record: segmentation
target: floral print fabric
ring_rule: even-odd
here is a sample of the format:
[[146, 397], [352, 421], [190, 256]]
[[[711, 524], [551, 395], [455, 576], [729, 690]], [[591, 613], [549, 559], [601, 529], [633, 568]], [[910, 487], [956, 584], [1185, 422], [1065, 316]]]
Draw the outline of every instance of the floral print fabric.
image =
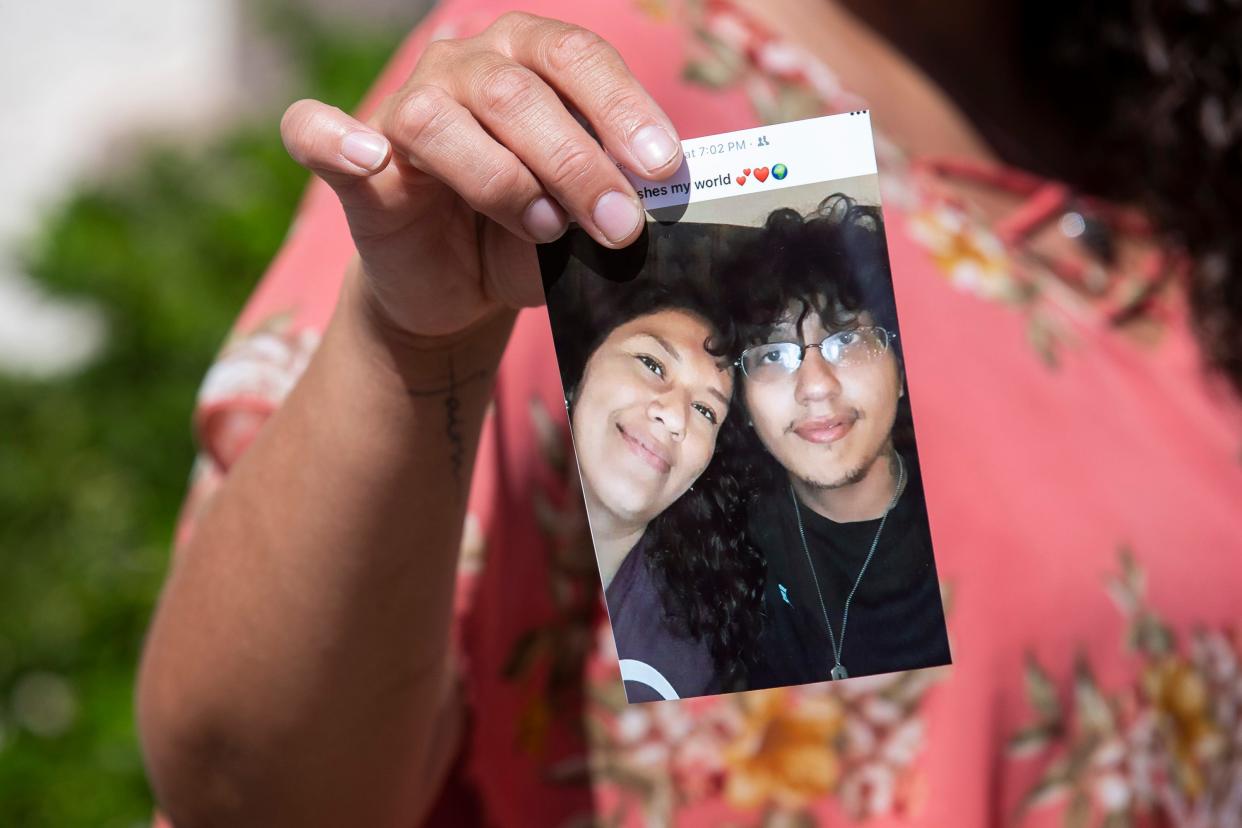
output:
[[[480, 447], [457, 584], [456, 635], [471, 723], [459, 765], [489, 824], [500, 826], [674, 825], [795, 826], [861, 824], [939, 826], [1242, 825], [1242, 730], [1236, 597], [1242, 590], [1242, 420], [1236, 399], [1203, 374], [1176, 287], [1136, 272], [1107, 273], [1107, 283], [1077, 282], [1028, 251], [1021, 235], [984, 223], [944, 180], [880, 135], [877, 140], [888, 236], [932, 530], [955, 664], [948, 668], [688, 701], [626, 706], [587, 534], [545, 312], [523, 312], [504, 360]], [[686, 137], [860, 107], [828, 67], [722, 2], [540, 0], [525, 10], [583, 24], [611, 40]], [[316, 183], [309, 191], [297, 223], [203, 386], [196, 422], [202, 450], [180, 535], [305, 366], [329, 317], [352, 247], [330, 191]], [[419, 28], [380, 80], [364, 111], [400, 84], [430, 38], [476, 33], [510, 5], [486, 0], [449, 0]]]

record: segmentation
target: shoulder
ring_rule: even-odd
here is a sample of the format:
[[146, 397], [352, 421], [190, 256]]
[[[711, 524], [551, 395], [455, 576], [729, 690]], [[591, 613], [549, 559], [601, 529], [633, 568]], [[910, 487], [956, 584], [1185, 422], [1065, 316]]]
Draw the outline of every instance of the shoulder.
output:
[[644, 548], [641, 544], [627, 555], [607, 591], [606, 596], [623, 681], [629, 702], [676, 699], [710, 693], [716, 676], [708, 642], [684, 634], [669, 622], [663, 607], [660, 578], [645, 563]]

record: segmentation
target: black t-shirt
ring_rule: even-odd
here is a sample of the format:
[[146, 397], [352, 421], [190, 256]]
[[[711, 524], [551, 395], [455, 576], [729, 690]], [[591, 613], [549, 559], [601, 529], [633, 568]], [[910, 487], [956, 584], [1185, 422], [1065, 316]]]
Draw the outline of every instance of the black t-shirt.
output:
[[[841, 660], [850, 677], [927, 667], [951, 662], [920, 476], [913, 463], [907, 463], [909, 482], [886, 521], [874, 555], [851, 603]], [[788, 487], [758, 498], [750, 517], [750, 534], [768, 562], [765, 602], [766, 621], [758, 666], [751, 671], [750, 686], [756, 688], [797, 684], [828, 680], [834, 659], [816, 587], [799, 534], [793, 501]], [[843, 605], [860, 572], [880, 523], [879, 519], [847, 523], [836, 523], [799, 504], [807, 544], [834, 634], [840, 644]]]
[[641, 542], [625, 557], [605, 592], [627, 698], [630, 703], [689, 697], [719, 692], [713, 660], [706, 641], [693, 639], [680, 634], [667, 622], [660, 593], [659, 580], [645, 563], [645, 543]]

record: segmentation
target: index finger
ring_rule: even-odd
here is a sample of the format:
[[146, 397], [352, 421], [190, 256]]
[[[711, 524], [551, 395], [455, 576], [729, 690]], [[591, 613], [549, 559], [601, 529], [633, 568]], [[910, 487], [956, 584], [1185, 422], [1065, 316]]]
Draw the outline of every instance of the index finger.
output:
[[593, 32], [575, 25], [519, 12], [508, 14], [498, 22], [499, 45], [509, 57], [533, 70], [585, 117], [608, 152], [626, 168], [646, 178], [663, 179], [673, 175], [681, 166], [682, 154], [676, 131], [668, 117], [633, 75], [615, 48]]

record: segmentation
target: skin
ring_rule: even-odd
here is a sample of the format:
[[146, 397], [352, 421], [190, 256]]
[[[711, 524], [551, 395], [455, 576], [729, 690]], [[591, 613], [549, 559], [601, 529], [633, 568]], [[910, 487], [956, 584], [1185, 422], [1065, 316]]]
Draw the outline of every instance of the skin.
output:
[[[320, 101], [300, 101], [289, 108], [280, 126], [288, 152], [334, 190], [345, 212], [357, 252], [324, 339], [298, 385], [236, 464], [173, 562], [149, 632], [137, 682], [137, 720], [149, 778], [161, 807], [179, 828], [203, 825], [264, 826], [417, 825], [431, 805], [461, 741], [462, 704], [448, 645], [453, 587], [471, 469], [493, 380], [517, 307], [543, 301], [532, 242], [559, 236], [570, 216], [603, 244], [623, 247], [639, 234], [636, 196], [608, 154], [655, 179], [669, 177], [682, 163], [675, 130], [607, 43], [579, 27], [522, 14], [507, 14], [476, 37], [432, 43], [403, 87], [365, 124]], [[667, 136], [667, 160], [644, 164], [638, 149], [659, 150], [659, 135]], [[567, 110], [565, 100], [583, 114], [601, 138], [598, 144]]]
[[[555, 238], [571, 217], [606, 247], [625, 247], [639, 234], [636, 196], [611, 158], [658, 181], [672, 176], [682, 161], [672, 124], [605, 41], [573, 25], [514, 13], [502, 17], [476, 37], [438, 41], [428, 47], [406, 82], [366, 124], [321, 101], [301, 100], [287, 110], [280, 129], [290, 155], [333, 189], [344, 210], [358, 255], [350, 267], [331, 323], [304, 377], [233, 468], [175, 557], [148, 635], [138, 678], [137, 718], [148, 774], [160, 806], [179, 828], [202, 826], [420, 825], [459, 749], [463, 711], [448, 643], [453, 587], [471, 468], [493, 379], [516, 309], [543, 301], [532, 242]], [[991, 158], [987, 145], [931, 77], [871, 27], [832, 2], [741, 0], [833, 65], [845, 85], [867, 97], [892, 139], [914, 150]], [[910, 32], [952, 17], [943, 4], [875, 2], [895, 10]], [[974, 49], [971, 78], [988, 78], [992, 51]], [[566, 108], [566, 100], [592, 124], [598, 144]], [[901, 118], [889, 126], [879, 113]]]
[[[895, 469], [887, 460], [891, 455], [891, 433], [899, 400], [904, 391], [897, 359], [891, 347], [880, 357], [865, 364], [846, 367], [830, 364], [818, 349], [808, 349], [799, 369], [786, 379], [761, 383], [748, 376], [744, 381], [745, 403], [756, 433], [767, 450], [787, 470], [791, 482], [802, 501], [821, 514], [841, 523], [880, 517], [891, 500], [896, 483]], [[798, 328], [801, 305], [796, 305], [772, 330], [766, 341], [817, 343], [842, 328], [825, 326], [817, 313], [807, 314]], [[874, 324], [869, 314], [863, 312], [857, 320], [858, 327]]]
[[573, 401], [572, 429], [582, 476], [583, 491], [605, 583], [609, 584], [621, 562], [641, 537], [650, 521], [680, 498], [709, 465], [719, 430], [727, 414], [734, 383], [729, 369], [703, 348], [713, 331], [704, 321], [684, 311], [669, 309], [638, 317], [614, 329], [590, 357]]

